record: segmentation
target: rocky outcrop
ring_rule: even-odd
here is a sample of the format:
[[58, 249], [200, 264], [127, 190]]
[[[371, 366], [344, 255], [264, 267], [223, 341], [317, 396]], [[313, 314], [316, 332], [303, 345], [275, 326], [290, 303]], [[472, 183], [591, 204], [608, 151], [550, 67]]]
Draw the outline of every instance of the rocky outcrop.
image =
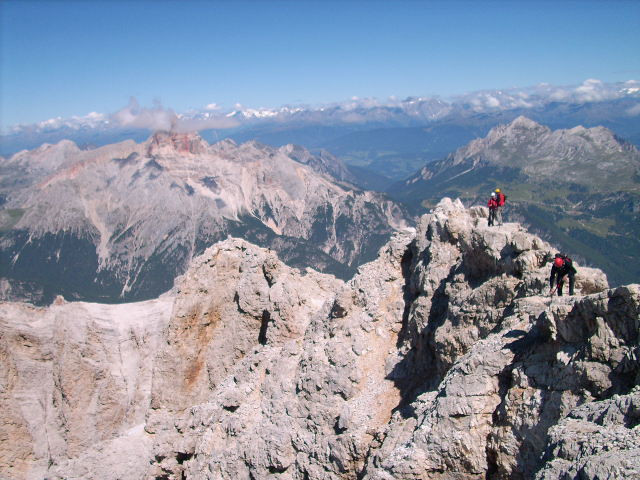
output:
[[[388, 378], [388, 352], [395, 348], [402, 317], [402, 253], [412, 234], [408, 231], [386, 247], [377, 263], [364, 266], [352, 286], [311, 271], [301, 276], [278, 261], [273, 254], [234, 239], [207, 250], [196, 269], [184, 277], [168, 333], [169, 342], [159, 353], [154, 376], [154, 390], [147, 428], [158, 439], [154, 450], [161, 458], [152, 474], [195, 475], [206, 470], [215, 478], [264, 478], [276, 472], [294, 478], [305, 473], [312, 478], [328, 478], [353, 475], [361, 469], [370, 443], [389, 419], [399, 399], [394, 382]], [[205, 295], [204, 302], [194, 301], [193, 290], [215, 292], [215, 296]]]
[[[114, 305], [67, 303], [60, 299], [49, 308], [36, 308], [22, 304], [0, 303], [0, 478], [42, 479], [53, 466], [63, 465], [69, 478], [88, 478], [88, 473], [93, 471], [94, 478], [142, 478], [134, 474], [142, 468], [137, 463], [145, 444], [143, 427], [149, 404], [153, 359], [171, 311], [172, 297], [168, 296], [155, 300], [136, 304]], [[107, 445], [114, 452], [113, 461], [101, 467], [99, 451]], [[83, 463], [75, 467], [71, 459], [82, 457]]]
[[592, 480], [603, 478], [640, 478], [640, 429], [637, 428], [640, 423], [640, 387], [636, 386], [629, 395], [615, 395], [610, 399], [585, 404], [574, 409], [549, 431], [549, 443], [544, 457], [547, 462], [536, 477], [537, 479], [554, 478], [582, 478]]
[[[638, 417], [640, 285], [609, 289], [601, 271], [578, 266], [575, 297], [547, 297], [547, 279], [554, 248], [516, 224], [486, 227], [486, 208], [465, 209], [459, 201], [444, 200], [412, 230], [400, 231], [380, 252], [377, 260], [360, 267], [357, 275], [347, 283], [309, 269], [302, 272], [280, 263], [275, 253], [232, 238], [208, 248], [177, 281], [169, 320], [158, 321], [151, 387], [141, 393], [135, 416], [121, 416], [94, 441], [79, 441], [76, 447], [45, 455], [26, 434], [31, 427], [17, 407], [20, 396], [3, 389], [4, 438], [22, 432], [22, 444], [2, 442], [0, 474], [12, 478], [62, 478], [361, 479], [376, 480], [401, 479], [564, 478], [568, 475], [601, 478], [635, 474]], [[78, 425], [49, 424], [50, 431], [72, 438]], [[2, 360], [16, 370], [22, 361], [7, 347]], [[19, 471], [5, 459], [22, 458]], [[9, 319], [20, 306], [6, 305]], [[11, 333], [12, 322], [6, 320], [2, 328]], [[97, 360], [91, 363], [96, 372], [104, 366]], [[70, 338], [67, 352], [77, 350]], [[41, 403], [54, 410], [46, 396]], [[124, 389], [115, 397], [126, 398]]]

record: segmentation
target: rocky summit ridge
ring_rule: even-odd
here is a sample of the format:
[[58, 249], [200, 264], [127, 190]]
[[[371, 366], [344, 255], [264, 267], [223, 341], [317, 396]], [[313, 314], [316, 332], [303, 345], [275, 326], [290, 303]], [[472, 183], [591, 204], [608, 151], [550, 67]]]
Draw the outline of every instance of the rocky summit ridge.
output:
[[547, 279], [554, 248], [515, 223], [487, 228], [485, 207], [464, 208], [461, 202], [445, 199], [413, 229], [400, 231], [348, 283], [310, 269], [301, 272], [282, 263], [274, 252], [233, 237], [212, 246], [194, 260], [171, 292], [153, 301], [115, 306], [60, 301], [45, 309], [10, 303], [0, 303], [0, 477], [12, 479], [182, 479], [479, 479], [634, 478], [640, 475], [638, 448], [640, 416], [640, 286], [635, 284], [609, 289], [603, 272], [578, 265], [576, 296], [549, 298]]

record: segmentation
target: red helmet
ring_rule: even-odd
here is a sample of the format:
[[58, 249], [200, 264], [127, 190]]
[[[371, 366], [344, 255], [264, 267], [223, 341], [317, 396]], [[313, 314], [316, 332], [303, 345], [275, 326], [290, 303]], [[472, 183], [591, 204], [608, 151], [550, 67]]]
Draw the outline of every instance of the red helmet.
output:
[[560, 257], [556, 257], [554, 261], [554, 265], [557, 267], [562, 267], [564, 264], [564, 260]]

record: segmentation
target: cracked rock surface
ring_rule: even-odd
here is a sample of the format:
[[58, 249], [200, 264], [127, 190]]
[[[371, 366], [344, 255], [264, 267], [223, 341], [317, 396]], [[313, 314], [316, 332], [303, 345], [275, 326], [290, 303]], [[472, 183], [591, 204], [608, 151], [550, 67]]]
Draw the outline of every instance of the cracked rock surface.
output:
[[45, 309], [6, 303], [1, 305], [0, 477], [12, 478], [297, 479], [494, 479], [633, 478], [638, 472], [640, 285], [609, 289], [603, 272], [577, 265], [576, 296], [549, 298], [547, 278], [555, 249], [517, 224], [487, 228], [485, 207], [464, 208], [460, 202], [444, 199], [432, 213], [421, 218], [416, 229], [398, 232], [373, 261], [362, 266], [348, 283], [310, 269], [302, 272], [280, 262], [275, 253], [234, 238], [216, 244], [197, 257], [169, 295], [153, 301], [114, 306], [65, 302]]

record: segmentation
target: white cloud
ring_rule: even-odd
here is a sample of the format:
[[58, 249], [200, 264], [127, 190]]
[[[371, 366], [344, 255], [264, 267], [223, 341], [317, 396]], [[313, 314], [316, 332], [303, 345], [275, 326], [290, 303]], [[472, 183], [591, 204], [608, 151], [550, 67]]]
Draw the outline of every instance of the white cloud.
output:
[[575, 93], [578, 100], [586, 102], [604, 100], [615, 97], [616, 93], [615, 91], [611, 91], [602, 81], [595, 79], [588, 79], [583, 82], [583, 84], [575, 89]]
[[82, 127], [92, 127], [92, 128], [100, 126], [102, 124], [109, 123], [108, 116], [104, 114], [96, 112], [91, 112], [87, 115], [80, 117], [74, 115], [68, 123], [67, 121], [68, 126], [75, 128]]
[[560, 88], [558, 88], [549, 95], [549, 99], [556, 101], [561, 101], [566, 100], [571, 96], [570, 92]]
[[[354, 96], [347, 101], [332, 103], [322, 106], [325, 108], [329, 107], [330, 108], [336, 107], [341, 109], [344, 111], [349, 111], [354, 110], [358, 108], [372, 108], [380, 106], [381, 104], [377, 98], [371, 97], [367, 97], [363, 98]], [[322, 111], [322, 108], [317, 108], [317, 111]]]
[[192, 118], [186, 118], [180, 119], [174, 126], [174, 131], [181, 133], [206, 130], [209, 129], [220, 129], [231, 128], [240, 125], [238, 121], [225, 116], [216, 116], [202, 119]]
[[164, 130], [169, 131], [173, 129], [178, 119], [177, 115], [170, 109], [167, 110], [157, 103], [156, 107], [150, 109], [141, 107], [135, 98], [132, 97], [128, 105], [112, 115], [113, 121], [120, 125], [125, 127], [144, 128], [152, 130]]
[[37, 123], [38, 127], [44, 129], [44, 130], [51, 129], [55, 129], [59, 128], [64, 125], [64, 121], [62, 117], [58, 117], [50, 119]]
[[141, 107], [135, 98], [131, 98], [129, 104], [125, 107], [112, 115], [111, 118], [116, 124], [126, 127], [143, 128], [151, 130], [159, 130], [181, 132], [196, 131], [217, 128], [229, 128], [237, 125], [237, 122], [224, 116], [199, 119], [186, 117], [177, 115], [173, 110], [163, 108], [159, 103], [153, 108], [147, 108]]
[[501, 104], [499, 100], [493, 96], [489, 95], [486, 98], [486, 105], [492, 108], [495, 108], [500, 107]]

